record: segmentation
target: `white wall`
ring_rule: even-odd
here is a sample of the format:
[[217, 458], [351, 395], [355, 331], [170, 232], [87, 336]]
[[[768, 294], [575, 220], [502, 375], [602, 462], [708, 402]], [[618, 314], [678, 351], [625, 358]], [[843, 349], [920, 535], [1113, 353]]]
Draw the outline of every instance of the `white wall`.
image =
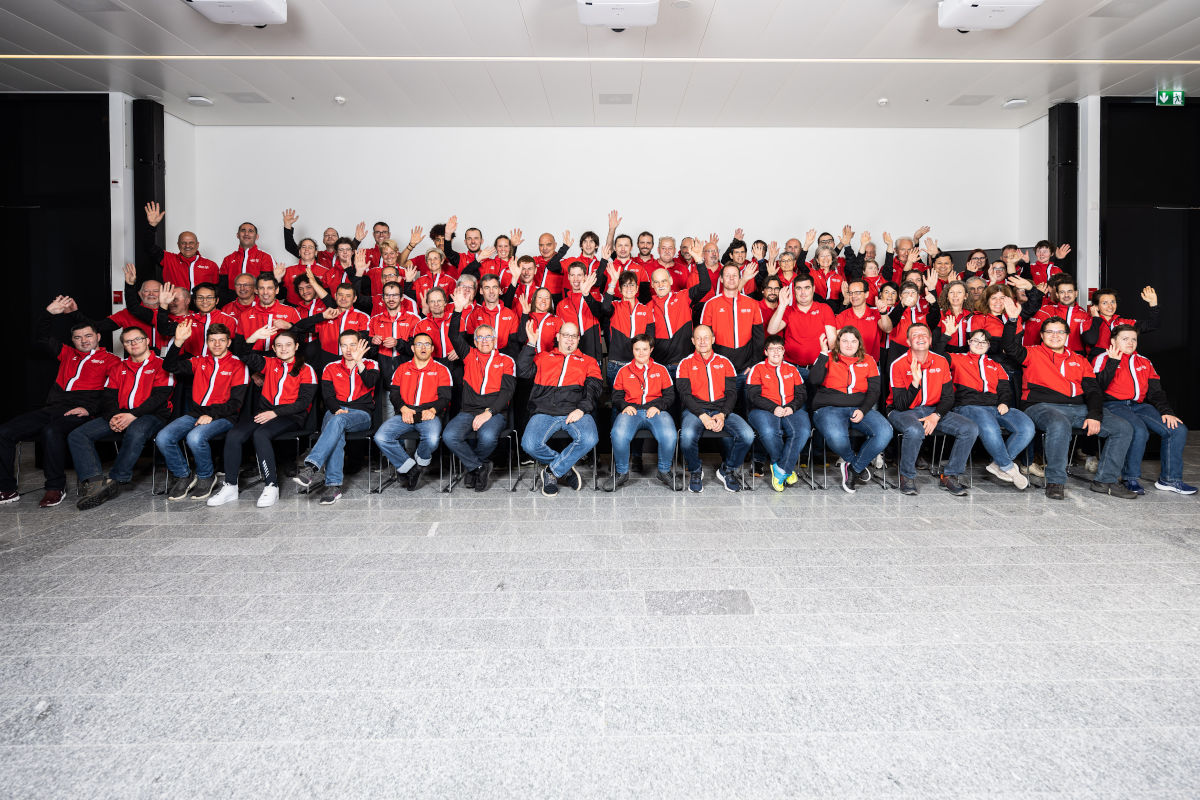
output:
[[1081, 280], [1080, 296], [1088, 296], [1085, 290], [1100, 288], [1101, 261], [1099, 204], [1100, 200], [1100, 96], [1090, 95], [1079, 100], [1079, 141], [1078, 210], [1077, 275]]
[[[225, 247], [210, 239], [206, 242], [200, 227], [198, 216], [196, 127], [169, 114], [164, 114], [164, 143], [166, 156], [165, 185], [166, 196], [162, 201], [165, 213], [166, 247], [172, 250], [181, 230], [194, 230], [200, 240], [202, 253], [211, 258], [217, 253], [215, 260], [220, 261], [220, 257], [233, 250], [235, 246]], [[138, 221], [144, 225], [144, 215]]]
[[[899, 236], [927, 223], [943, 248], [997, 247], [1017, 237], [1022, 198], [1019, 185], [1020, 135], [1016, 130], [806, 129], [561, 129], [254, 127], [193, 127], [195, 194], [189, 199], [176, 179], [192, 157], [188, 133], [175, 123], [168, 130], [168, 236], [185, 226], [196, 229], [204, 252], [214, 259], [234, 249], [237, 224], [248, 219], [259, 225], [265, 250], [282, 256], [281, 211], [288, 206], [299, 210], [298, 234], [317, 237], [330, 224], [347, 236], [358, 221], [387, 220], [401, 242], [415, 223], [427, 227], [456, 213], [464, 226], [479, 226], [488, 239], [517, 225], [524, 229], [529, 253], [538, 234], [570, 229], [576, 238], [589, 227], [603, 235], [608, 210], [620, 209], [625, 232], [705, 236], [714, 230], [727, 243], [734, 227], [743, 226], [749, 237], [782, 240], [811, 228], [834, 230], [847, 223], [880, 241], [883, 230]], [[188, 202], [195, 203], [194, 219], [187, 219]]]
[[1017, 235], [1011, 240], [1025, 246], [1047, 237], [1048, 205], [1048, 117], [1044, 116], [1024, 126], [1018, 131], [1019, 149], [1019, 169], [1018, 178], [1019, 190]]

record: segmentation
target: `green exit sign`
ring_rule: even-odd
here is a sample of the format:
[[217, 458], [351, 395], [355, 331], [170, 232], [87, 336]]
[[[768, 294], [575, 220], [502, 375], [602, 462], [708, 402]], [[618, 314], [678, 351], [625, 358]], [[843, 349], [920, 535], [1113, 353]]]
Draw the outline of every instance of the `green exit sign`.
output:
[[1181, 90], [1173, 90], [1163, 91], [1161, 90], [1156, 93], [1156, 106], [1185, 106], [1185, 92]]

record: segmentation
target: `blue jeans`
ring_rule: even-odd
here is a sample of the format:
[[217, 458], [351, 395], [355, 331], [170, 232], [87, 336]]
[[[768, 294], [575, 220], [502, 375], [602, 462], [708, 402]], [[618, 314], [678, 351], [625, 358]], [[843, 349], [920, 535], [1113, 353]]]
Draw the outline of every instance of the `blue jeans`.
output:
[[1141, 477], [1141, 464], [1150, 432], [1160, 436], [1160, 479], [1166, 481], [1182, 481], [1183, 453], [1189, 431], [1182, 422], [1173, 429], [1169, 429], [1161, 420], [1161, 414], [1150, 404], [1127, 401], [1109, 401], [1105, 403], [1105, 411], [1128, 422], [1132, 429], [1132, 437], [1122, 472], [1122, 479], [1135, 480]]
[[807, 413], [801, 409], [788, 416], [778, 417], [773, 413], [759, 408], [750, 410], [750, 422], [757, 434], [758, 440], [766, 451], [772, 463], [789, 474], [795, 470], [801, 451], [810, 438], [812, 427]]
[[[720, 441], [723, 455], [723, 465], [736, 470], [741, 467], [754, 439], [754, 431], [744, 419], [736, 414], [730, 414], [725, 417], [725, 422]], [[706, 430], [698, 416], [685, 409], [682, 415], [682, 422], [680, 436], [680, 446], [688, 472], [699, 472], [702, 466], [699, 450], [700, 439]]]
[[441, 440], [442, 422], [439, 416], [425, 421], [419, 421], [419, 413], [415, 415], [413, 423], [406, 423], [398, 412], [397, 415], [384, 422], [374, 435], [374, 442], [394, 466], [401, 467], [410, 457], [400, 438], [414, 432], [419, 436], [414, 456], [419, 466], [425, 466], [430, 463], [432, 455]]
[[[919, 419], [935, 412], [935, 407], [925, 405], [910, 409], [889, 411], [888, 418], [895, 430], [903, 435], [900, 449], [899, 470], [903, 477], [916, 478], [916, 462], [921, 444], [926, 435], [922, 424]], [[943, 468], [943, 474], [954, 476], [960, 475], [965, 471], [966, 463], [979, 433], [979, 428], [973, 421], [954, 412], [947, 412], [939, 421], [935, 429], [935, 433], [953, 436], [955, 440], [948, 463]]]
[[631, 362], [625, 361], [617, 361], [609, 359], [606, 363], [606, 380], [608, 387], [612, 388], [617, 372]]
[[197, 417], [184, 415], [169, 423], [161, 429], [155, 438], [156, 445], [163, 454], [168, 471], [175, 477], [186, 477], [189, 473], [189, 467], [185, 456], [180, 447], [180, 442], [185, 441], [194, 458], [196, 475], [200, 478], [210, 478], [216, 473], [212, 458], [210, 440], [226, 433], [233, 427], [233, 422], [227, 418], [216, 419], [205, 425], [195, 426]]
[[667, 472], [671, 471], [677, 439], [677, 434], [671, 414], [660, 410], [653, 418], [647, 417], [647, 410], [640, 408], [634, 416], [620, 413], [615, 416], [612, 426], [611, 437], [616, 474], [626, 474], [629, 470], [630, 444], [635, 434], [640, 430], [645, 429], [651, 432], [658, 446], [657, 464], [659, 472]]
[[[446, 447], [458, 457], [467, 471], [477, 469], [495, 450], [501, 433], [507, 425], [506, 413], [494, 415], [476, 431], [472, 431], [472, 423], [476, 414], [468, 412], [461, 412], [451, 419], [445, 426], [442, 432], [442, 438]], [[476, 442], [473, 448], [467, 440], [473, 437]]]
[[[879, 411], [870, 409], [859, 422], [852, 422], [851, 417], [858, 408], [848, 407], [825, 406], [815, 410], [813, 414], [814, 425], [821, 433], [828, 447], [849, 464], [855, 472], [862, 472], [876, 456], [880, 454], [893, 437], [892, 427]], [[853, 450], [849, 434], [851, 430], [858, 431], [868, 438], [856, 454]]]
[[[530, 417], [521, 440], [521, 447], [539, 463], [547, 466], [557, 479], [565, 474], [585, 455], [595, 447], [599, 439], [595, 421], [591, 415], [585, 413], [581, 419], [571, 424], [566, 424], [566, 415], [556, 416], [545, 414], [534, 414]], [[549, 446], [548, 441], [556, 433], [562, 431], [572, 440], [560, 453]]]
[[[120, 483], [131, 482], [133, 469], [147, 442], [157, 434], [165, 424], [159, 416], [148, 415], [137, 418], [121, 433], [117, 456], [109, 471], [109, 477]], [[113, 434], [107, 418], [95, 418], [74, 429], [66, 438], [79, 480], [94, 480], [102, 475], [102, 467], [95, 446], [96, 442]]]
[[[1087, 417], [1087, 407], [1083, 404], [1065, 404], [1037, 403], [1024, 410], [1038, 429], [1045, 432], [1046, 482], [1064, 485], [1067, 475], [1066, 470], [1069, 447], [1073, 430], [1081, 427]], [[1099, 435], [1106, 440], [1095, 480], [1102, 483], [1113, 483], [1117, 481], [1133, 437], [1133, 429], [1129, 422], [1113, 413], [1107, 411], [1103, 416]]]
[[325, 484], [333, 486], [341, 486], [343, 479], [345, 433], [364, 431], [370, 429], [372, 420], [370, 413], [360, 409], [349, 409], [343, 414], [336, 414], [327, 411], [323, 419], [321, 433], [316, 444], [305, 459], [306, 463], [319, 467], [323, 467], [325, 471]]
[[[956, 408], [955, 412], [971, 420], [979, 428], [979, 439], [1000, 470], [1005, 471], [1011, 469], [1017, 456], [1021, 454], [1033, 439], [1036, 429], [1031, 419], [1023, 412], [1011, 406], [1006, 414], [1001, 415], [995, 406], [977, 405], [964, 405]], [[1001, 431], [1007, 431], [1011, 434], [1006, 441]]]

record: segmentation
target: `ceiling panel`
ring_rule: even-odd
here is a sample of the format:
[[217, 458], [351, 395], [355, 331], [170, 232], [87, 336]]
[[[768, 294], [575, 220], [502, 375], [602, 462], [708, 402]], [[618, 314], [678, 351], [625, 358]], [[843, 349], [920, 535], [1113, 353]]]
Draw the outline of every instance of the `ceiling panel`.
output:
[[554, 121], [542, 82], [538, 65], [525, 63], [494, 63], [487, 68], [494, 86], [507, 113], [511, 124], [522, 125], [551, 125]]
[[691, 79], [693, 64], [659, 64], [646, 64], [642, 71], [640, 94], [636, 98], [636, 122], [641, 125], [654, 126], [670, 126], [676, 123], [681, 103]]
[[573, 4], [559, 0], [520, 0], [522, 18], [534, 53], [546, 56], [582, 56], [588, 53], [588, 41], [587, 30], [579, 24], [577, 14]]
[[594, 123], [593, 97], [590, 66], [578, 62], [552, 65], [539, 65], [539, 71], [555, 125], [590, 125]]

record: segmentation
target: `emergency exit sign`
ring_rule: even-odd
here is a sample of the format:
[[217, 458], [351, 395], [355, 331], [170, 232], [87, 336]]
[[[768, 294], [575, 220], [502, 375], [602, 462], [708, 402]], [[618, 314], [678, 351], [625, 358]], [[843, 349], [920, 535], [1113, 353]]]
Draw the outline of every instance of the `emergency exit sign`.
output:
[[1156, 92], [1156, 106], [1185, 106], [1185, 92], [1181, 90], [1160, 91]]

